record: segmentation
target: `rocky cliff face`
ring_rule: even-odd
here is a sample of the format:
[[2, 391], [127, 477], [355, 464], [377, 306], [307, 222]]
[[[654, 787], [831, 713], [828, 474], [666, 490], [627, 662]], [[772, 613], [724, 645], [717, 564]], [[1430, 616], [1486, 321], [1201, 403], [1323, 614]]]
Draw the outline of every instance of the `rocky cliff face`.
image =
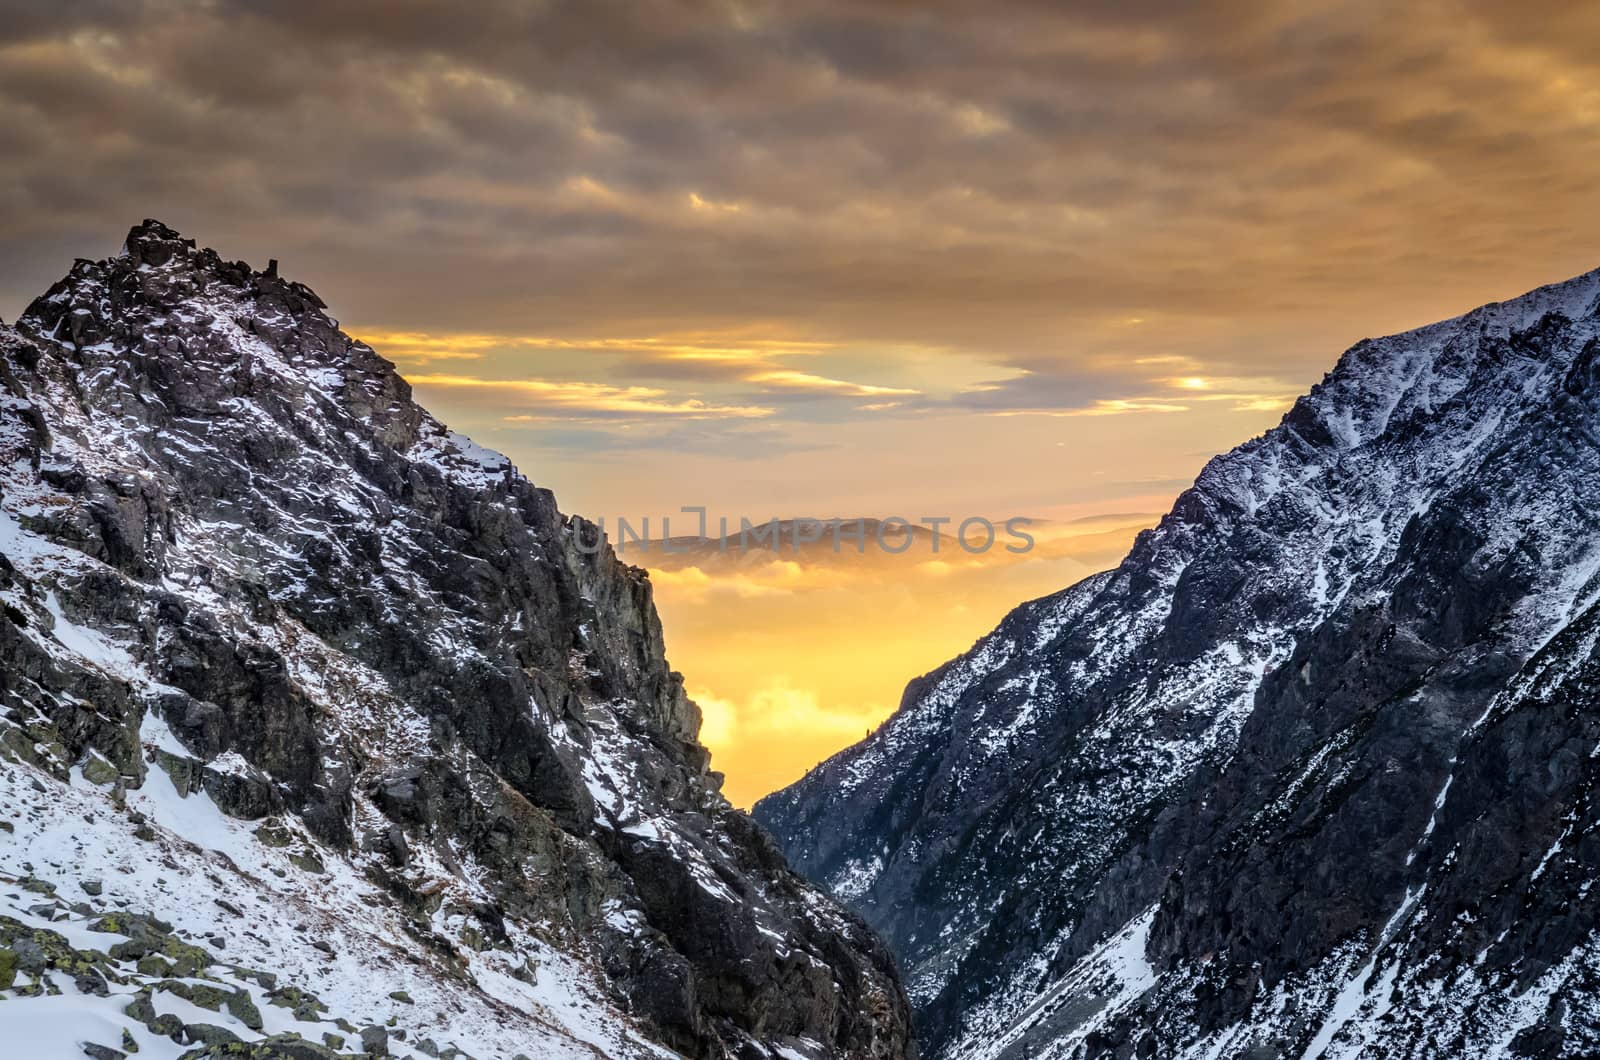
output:
[[[248, 1042], [297, 1034], [320, 1049], [327, 1019], [392, 1027], [390, 1050], [487, 1056], [902, 1057], [911, 1053], [906, 1004], [887, 954], [864, 927], [791, 873], [768, 837], [721, 798], [678, 674], [669, 671], [645, 573], [577, 546], [595, 535], [507, 462], [432, 420], [388, 362], [341, 331], [309, 288], [201, 249], [155, 221], [143, 223], [109, 261], [83, 261], [0, 335], [0, 600], [0, 873], [18, 889], [0, 920], [0, 961], [23, 969], [0, 986], [35, 1000], [0, 1002], [0, 1024], [39, 1027], [64, 982], [66, 965], [96, 967], [106, 1047], [207, 1042], [167, 1020], [171, 970], [139, 959], [177, 947], [265, 1005], [261, 976], [293, 983], [301, 1022], [216, 1023]], [[127, 909], [156, 914], [128, 928]]]
[[900, 711], [873, 736], [755, 808], [797, 865], [866, 915], [902, 957], [927, 1052], [935, 1057], [1593, 1055], [1600, 1050], [1600, 894], [1592, 893], [1600, 723], [1595, 648], [1600, 639], [1600, 275], [1591, 274], [1418, 331], [1360, 344], [1270, 432], [1213, 461], [1118, 568], [1017, 610], [968, 654], [910, 685]]

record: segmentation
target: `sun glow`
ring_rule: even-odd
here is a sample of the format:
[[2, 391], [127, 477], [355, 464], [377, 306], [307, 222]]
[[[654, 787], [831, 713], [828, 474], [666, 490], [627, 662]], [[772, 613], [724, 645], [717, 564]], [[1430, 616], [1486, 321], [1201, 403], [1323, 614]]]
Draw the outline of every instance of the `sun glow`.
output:
[[794, 555], [761, 553], [688, 559], [652, 555], [648, 560], [672, 665], [686, 674], [688, 690], [703, 712], [701, 739], [713, 752], [713, 768], [726, 774], [725, 793], [736, 805], [747, 806], [873, 730], [892, 713], [909, 678], [930, 670], [970, 647], [1018, 602], [1058, 590], [1088, 574], [1114, 564], [1153, 515], [1127, 515], [1035, 527], [1036, 549], [1019, 557], [999, 548], [975, 557], [946, 543], [936, 558], [923, 548], [897, 556], [824, 547]]

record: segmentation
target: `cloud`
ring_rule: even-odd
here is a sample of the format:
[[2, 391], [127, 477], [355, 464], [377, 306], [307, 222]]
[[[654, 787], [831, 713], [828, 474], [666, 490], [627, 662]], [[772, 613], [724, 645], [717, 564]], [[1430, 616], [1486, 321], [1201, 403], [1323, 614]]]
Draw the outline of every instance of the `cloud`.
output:
[[[1317, 378], [1335, 350], [1362, 336], [1418, 323], [1591, 267], [1600, 237], [1600, 59], [1582, 45], [1600, 31], [1593, 5], [1554, 3], [1530, 20], [1512, 3], [1431, 0], [1405, 21], [1376, 4], [1275, 4], [1262, 0], [1078, 5], [726, 0], [676, 5], [482, 3], [467, 17], [441, 0], [192, 4], [145, 1], [22, 6], [0, 51], [0, 309], [12, 314], [58, 275], [68, 256], [109, 253], [129, 222], [156, 215], [233, 256], [282, 259], [284, 271], [322, 290], [348, 318], [379, 323], [403, 364], [482, 363], [543, 352], [614, 358], [607, 371], [566, 373], [620, 389], [659, 379], [745, 386], [706, 403], [830, 417], [833, 401], [909, 398], [872, 414], [923, 415], [946, 389], [936, 360], [918, 377], [886, 373], [886, 348], [916, 348], [992, 365], [1000, 389], [946, 402], [961, 412], [1080, 414], [1185, 404], [1149, 381], [1167, 357], [1165, 376], [1271, 378], [1272, 387], [1212, 388], [1242, 410], [1265, 408]], [[673, 340], [674, 335], [734, 334], [757, 321], [774, 346]], [[678, 395], [641, 399], [672, 409]]]
[[1056, 410], [1052, 409], [1026, 409], [1008, 410], [998, 415], [1094, 416], [1115, 415], [1144, 412], [1168, 413], [1188, 411], [1189, 406], [1152, 400], [1119, 398], [1115, 399], [1098, 399], [1085, 407]]
[[1167, 375], [1174, 367], [1199, 368], [1199, 363], [1187, 357], [1154, 356], [1128, 359], [1096, 359], [1075, 367], [1044, 364], [1009, 377], [971, 385], [953, 396], [947, 404], [967, 411], [1004, 417], [1023, 416], [1073, 417], [1185, 412], [1199, 405], [1222, 404], [1236, 411], [1287, 410], [1299, 392], [1297, 384], [1269, 376]]
[[434, 358], [481, 356], [484, 352], [551, 351], [611, 355], [631, 358], [636, 366], [649, 359], [662, 362], [697, 362], [737, 366], [764, 365], [772, 358], [815, 355], [836, 347], [834, 343], [796, 338], [762, 337], [745, 332], [651, 336], [570, 336], [450, 332], [392, 331], [377, 327], [357, 327], [368, 343], [396, 361], [423, 361]]
[[791, 370], [774, 369], [757, 371], [743, 377], [745, 382], [763, 387], [856, 397], [914, 396], [922, 393], [915, 389], [862, 384]]
[[494, 379], [442, 374], [413, 374], [408, 377], [412, 385], [449, 390], [468, 390], [490, 395], [495, 400], [537, 410], [505, 416], [506, 423], [528, 423], [547, 418], [641, 418], [666, 417], [692, 419], [734, 418], [747, 419], [771, 416], [774, 410], [757, 406], [718, 405], [695, 398], [673, 397], [661, 389], [638, 386], [621, 387], [589, 382], [562, 382], [538, 379]]
[[440, 360], [481, 360], [490, 351], [501, 345], [494, 337], [471, 335], [437, 336], [419, 332], [386, 332], [368, 329], [361, 332], [366, 343], [382, 352], [384, 356], [397, 363], [425, 365]]
[[[503, 418], [474, 428], [476, 435], [504, 449], [557, 454], [568, 464], [583, 462], [624, 465], [644, 455], [693, 455], [756, 465], [780, 457], [822, 452], [837, 448], [837, 443], [773, 424], [771, 419], [681, 418], [659, 416], [648, 419], [583, 418]], [[706, 499], [698, 487], [693, 495]]]
[[[696, 419], [765, 417], [777, 413], [770, 403], [823, 399], [905, 398], [922, 396], [920, 389], [858, 382], [784, 367], [786, 358], [822, 358], [835, 348], [833, 343], [752, 336], [577, 337], [467, 333], [441, 334], [373, 329], [364, 331], [368, 342], [410, 372], [409, 379], [426, 388], [478, 390], [490, 403], [532, 400], [544, 409], [554, 406], [570, 417], [576, 409], [621, 420], [667, 416]], [[574, 363], [588, 375], [608, 378], [557, 381], [534, 377], [517, 379], [462, 374], [435, 374], [428, 370], [438, 362], [473, 361], [507, 366], [519, 360], [572, 371]], [[665, 388], [639, 385], [637, 379], [658, 379], [717, 387], [728, 400], [704, 400], [700, 396], [672, 399]], [[505, 415], [504, 422], [527, 423], [547, 418], [531, 412]], [[874, 411], [897, 408], [900, 402], [883, 401], [849, 407]]]

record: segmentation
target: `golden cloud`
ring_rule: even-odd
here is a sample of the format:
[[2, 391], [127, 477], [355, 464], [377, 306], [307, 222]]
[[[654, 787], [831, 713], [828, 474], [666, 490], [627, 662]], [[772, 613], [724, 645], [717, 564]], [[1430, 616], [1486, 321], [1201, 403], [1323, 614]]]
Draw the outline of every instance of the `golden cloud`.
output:
[[[483, 391], [514, 396], [518, 403], [530, 404], [550, 412], [695, 419], [729, 418], [742, 419], [765, 418], [776, 410], [757, 406], [712, 404], [696, 398], [671, 398], [667, 391], [658, 388], [635, 386], [622, 387], [592, 382], [570, 382], [535, 379], [498, 380], [457, 375], [419, 374], [408, 376], [409, 381], [416, 386]], [[532, 422], [541, 418], [533, 414], [518, 414], [504, 417], [507, 422]]]
[[1189, 406], [1164, 401], [1141, 398], [1117, 398], [1113, 399], [1098, 399], [1093, 404], [1083, 407], [1060, 409], [1039, 408], [1035, 409], [998, 409], [990, 414], [1000, 417], [1035, 416], [1069, 418], [1119, 415], [1144, 412], [1173, 413], [1189, 411]]
[[830, 393], [854, 397], [917, 396], [922, 392], [914, 389], [861, 384], [797, 371], [776, 369], [756, 372], [744, 377], [744, 382], [776, 388]]
[[566, 336], [493, 333], [436, 333], [364, 328], [357, 330], [370, 345], [397, 362], [424, 362], [435, 359], [478, 359], [490, 351], [540, 350], [579, 351], [624, 354], [644, 354], [668, 360], [725, 361], [734, 363], [765, 364], [768, 358], [815, 355], [837, 348], [834, 342], [795, 338], [757, 338], [738, 335], [700, 333], [652, 336]]

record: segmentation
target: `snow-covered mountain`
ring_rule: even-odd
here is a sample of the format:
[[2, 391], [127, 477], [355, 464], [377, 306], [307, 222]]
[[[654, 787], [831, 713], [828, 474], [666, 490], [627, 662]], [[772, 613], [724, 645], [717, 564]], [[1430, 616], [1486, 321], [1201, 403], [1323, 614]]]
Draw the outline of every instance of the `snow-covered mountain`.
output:
[[1600, 835], [1600, 657], [1600, 274], [1592, 273], [1425, 329], [1359, 344], [1268, 433], [1213, 461], [1117, 568], [1018, 609], [963, 657], [912, 683], [897, 714], [873, 735], [755, 808], [795, 864], [864, 914], [901, 956], [926, 1056], [983, 1060], [1066, 1057], [1587, 1056], [1600, 1054]]
[[721, 797], [679, 676], [669, 670], [645, 574], [574, 544], [595, 534], [500, 457], [447, 430], [420, 408], [391, 364], [344, 334], [306, 287], [219, 257], [156, 222], [144, 222], [111, 260], [83, 261], [0, 335], [0, 1040], [7, 1055], [322, 1057], [356, 1051], [404, 1056], [894, 1058], [911, 1055], [907, 1006], [888, 954], [865, 927], [791, 872], [767, 836]]

